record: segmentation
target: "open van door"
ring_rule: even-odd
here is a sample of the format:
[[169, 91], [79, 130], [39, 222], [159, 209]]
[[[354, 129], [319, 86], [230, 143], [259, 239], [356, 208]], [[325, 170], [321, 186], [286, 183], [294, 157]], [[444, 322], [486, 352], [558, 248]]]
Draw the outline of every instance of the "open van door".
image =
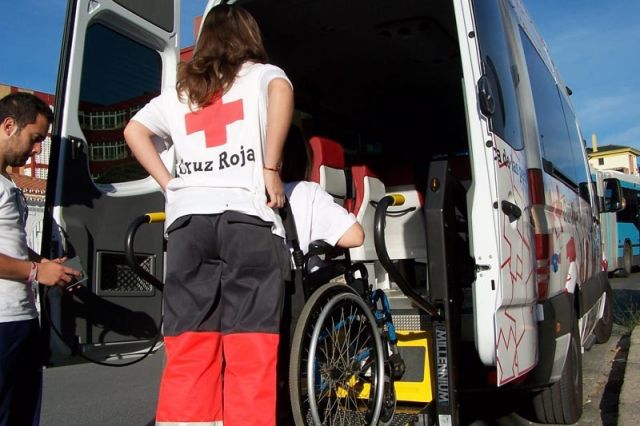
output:
[[[161, 292], [137, 276], [126, 263], [124, 252], [125, 232], [135, 218], [148, 212], [164, 211], [164, 199], [159, 187], [133, 157], [124, 140], [123, 131], [129, 118], [165, 87], [172, 87], [175, 82], [179, 48], [179, 0], [156, 0], [149, 2], [130, 0], [69, 0], [57, 87], [48, 182], [42, 254], [49, 257], [78, 256], [88, 277], [85, 286], [72, 293], [57, 289], [45, 290], [41, 302], [44, 309], [43, 329], [49, 332], [50, 364], [69, 362], [71, 353], [93, 354], [92, 358], [104, 359], [115, 355], [146, 349], [158, 334], [161, 316]], [[162, 225], [149, 225], [137, 232], [136, 259], [142, 267], [162, 281], [164, 264]], [[169, 141], [157, 140], [158, 149], [170, 155]]]
[[459, 29], [460, 39], [466, 41], [462, 46], [463, 64], [468, 63], [465, 85], [467, 99], [477, 99], [477, 104], [469, 103], [471, 150], [474, 167], [473, 185], [468, 196], [472, 198], [471, 224], [472, 242], [477, 274], [473, 289], [475, 320], [475, 341], [479, 356], [484, 365], [496, 367], [497, 385], [502, 385], [514, 380], [531, 370], [538, 362], [536, 306], [535, 246], [531, 215], [527, 158], [529, 151], [526, 147], [519, 94], [524, 78], [517, 79], [514, 73], [527, 71], [518, 66], [516, 42], [509, 9], [505, 0], [474, 0], [471, 15], [457, 21], [469, 25]]

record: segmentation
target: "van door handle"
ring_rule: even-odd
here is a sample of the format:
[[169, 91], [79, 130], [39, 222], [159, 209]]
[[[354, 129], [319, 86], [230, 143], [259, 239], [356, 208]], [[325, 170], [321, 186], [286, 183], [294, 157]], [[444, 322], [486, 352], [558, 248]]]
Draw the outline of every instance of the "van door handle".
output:
[[67, 138], [70, 144], [71, 150], [71, 156], [72, 160], [76, 160], [81, 152], [85, 151], [84, 150], [85, 143], [83, 139], [73, 136], [69, 135]]
[[501, 201], [501, 208], [503, 212], [509, 217], [509, 222], [513, 222], [518, 219], [519, 219], [522, 214], [522, 210], [515, 204], [505, 200]]

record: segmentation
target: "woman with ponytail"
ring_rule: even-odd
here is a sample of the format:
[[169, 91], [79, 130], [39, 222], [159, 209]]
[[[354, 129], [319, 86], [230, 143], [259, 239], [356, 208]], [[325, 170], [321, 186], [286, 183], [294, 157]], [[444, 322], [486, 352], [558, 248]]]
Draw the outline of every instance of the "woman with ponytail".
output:
[[[238, 6], [220, 5], [212, 8], [204, 20], [192, 60], [180, 65], [176, 90], [168, 90], [152, 100], [132, 118], [125, 130], [125, 138], [134, 155], [161, 187], [166, 197], [166, 218], [167, 256], [163, 330], [167, 360], [161, 383], [156, 420], [156, 425], [275, 425], [276, 364], [285, 277], [289, 270], [289, 258], [284, 243], [284, 229], [276, 210], [284, 205], [285, 195], [279, 173], [284, 142], [289, 128], [293, 109], [293, 91], [290, 81], [281, 69], [268, 63], [259, 28], [253, 17]], [[163, 163], [152, 141], [155, 136], [174, 142], [177, 160], [174, 176]]]

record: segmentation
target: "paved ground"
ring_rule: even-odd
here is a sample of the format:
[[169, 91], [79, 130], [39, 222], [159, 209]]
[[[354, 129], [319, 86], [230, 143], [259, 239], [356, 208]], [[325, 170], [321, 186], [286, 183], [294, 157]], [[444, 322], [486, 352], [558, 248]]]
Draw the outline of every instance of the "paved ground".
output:
[[44, 393], [41, 426], [154, 426], [155, 408], [163, 358], [163, 353], [158, 353], [148, 357], [141, 362], [127, 367], [116, 368], [89, 364], [57, 367], [45, 370]]

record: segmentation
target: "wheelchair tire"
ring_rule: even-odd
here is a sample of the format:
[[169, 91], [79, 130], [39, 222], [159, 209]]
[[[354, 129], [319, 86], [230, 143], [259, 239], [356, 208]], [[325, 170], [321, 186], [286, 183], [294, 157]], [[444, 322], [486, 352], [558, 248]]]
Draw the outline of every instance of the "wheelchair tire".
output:
[[327, 283], [315, 290], [306, 302], [297, 320], [291, 343], [289, 362], [289, 394], [294, 421], [297, 426], [313, 425], [309, 408], [308, 397], [305, 393], [306, 385], [306, 361], [308, 357], [308, 349], [312, 331], [319, 314], [330, 298], [340, 293], [353, 291], [348, 285], [337, 283]]
[[307, 301], [298, 322], [292, 343], [289, 376], [290, 395], [293, 415], [296, 426], [325, 424], [346, 425], [356, 424], [367, 425], [377, 425], [382, 407], [384, 394], [384, 356], [382, 342], [374, 317], [366, 303], [349, 287], [343, 284], [329, 283], [319, 288]]

